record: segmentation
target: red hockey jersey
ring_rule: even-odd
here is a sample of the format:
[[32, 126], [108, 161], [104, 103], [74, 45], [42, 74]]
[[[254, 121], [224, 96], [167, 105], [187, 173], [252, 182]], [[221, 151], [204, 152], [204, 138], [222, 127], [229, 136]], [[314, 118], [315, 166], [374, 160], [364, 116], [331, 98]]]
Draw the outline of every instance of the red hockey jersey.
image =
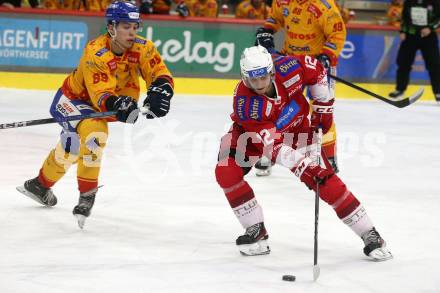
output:
[[241, 126], [245, 132], [256, 133], [257, 137], [264, 142], [265, 145], [273, 143], [274, 139], [280, 143], [284, 134], [289, 133], [297, 134], [302, 133], [308, 133], [310, 124], [309, 117], [309, 103], [303, 94], [303, 88], [307, 85], [312, 99], [321, 102], [327, 102], [334, 98], [329, 95], [327, 76], [326, 72], [321, 63], [311, 56], [289, 56], [273, 55], [275, 71], [274, 84], [276, 92], [276, 99], [270, 98], [264, 95], [259, 95], [245, 85], [242, 80], [235, 89], [233, 107], [234, 111], [231, 115], [232, 120]]

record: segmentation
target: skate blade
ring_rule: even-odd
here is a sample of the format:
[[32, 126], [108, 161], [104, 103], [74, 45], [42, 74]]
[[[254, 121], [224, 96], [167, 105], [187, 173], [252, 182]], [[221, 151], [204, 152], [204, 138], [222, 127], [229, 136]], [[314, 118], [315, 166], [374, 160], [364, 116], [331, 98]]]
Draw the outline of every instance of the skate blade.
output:
[[33, 194], [25, 189], [24, 186], [18, 186], [17, 185], [16, 190], [28, 197], [44, 206], [49, 207], [53, 207], [41, 201], [41, 199], [37, 197]]
[[257, 175], [255, 176], [261, 177], [270, 176], [271, 174], [271, 169], [266, 169], [268, 170], [257, 170], [255, 174]]
[[87, 217], [86, 217], [83, 215], [79, 214], [75, 214], [75, 216], [77, 219], [78, 224], [79, 228], [83, 229], [85, 224], [85, 221]]
[[369, 255], [369, 256], [372, 260], [376, 262], [380, 262], [388, 260], [393, 258], [393, 256], [389, 250], [387, 248], [383, 247], [382, 248], [378, 248], [372, 251]]
[[250, 256], [265, 255], [270, 253], [270, 248], [266, 240], [261, 240], [256, 243], [239, 245], [239, 249], [240, 253], [244, 256]]

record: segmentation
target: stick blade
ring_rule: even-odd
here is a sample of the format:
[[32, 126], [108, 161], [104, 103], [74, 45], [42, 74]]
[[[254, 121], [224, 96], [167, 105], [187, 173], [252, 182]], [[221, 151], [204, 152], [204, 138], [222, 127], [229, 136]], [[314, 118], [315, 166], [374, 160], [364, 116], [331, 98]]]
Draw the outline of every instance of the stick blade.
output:
[[422, 97], [424, 93], [424, 87], [420, 87], [418, 91], [409, 97], [408, 96], [409, 104], [409, 105], [414, 103]]
[[320, 269], [319, 265], [314, 265], [313, 270], [313, 280], [315, 283], [318, 278], [319, 278], [320, 274]]
[[407, 97], [403, 97], [399, 99], [393, 100], [388, 100], [392, 102], [389, 104], [391, 104], [399, 108], [403, 108], [412, 104], [419, 100], [423, 95], [424, 93], [424, 87], [420, 87], [415, 93]]

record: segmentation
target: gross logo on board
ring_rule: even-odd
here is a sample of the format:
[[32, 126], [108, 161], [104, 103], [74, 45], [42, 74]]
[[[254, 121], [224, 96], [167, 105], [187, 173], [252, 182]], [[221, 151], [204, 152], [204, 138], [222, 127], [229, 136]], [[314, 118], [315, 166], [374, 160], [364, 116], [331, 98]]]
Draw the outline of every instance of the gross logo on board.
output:
[[88, 32], [87, 25], [81, 22], [61, 21], [26, 19], [0, 18], [0, 65], [43, 67], [62, 67], [71, 68], [77, 65], [88, 38]]

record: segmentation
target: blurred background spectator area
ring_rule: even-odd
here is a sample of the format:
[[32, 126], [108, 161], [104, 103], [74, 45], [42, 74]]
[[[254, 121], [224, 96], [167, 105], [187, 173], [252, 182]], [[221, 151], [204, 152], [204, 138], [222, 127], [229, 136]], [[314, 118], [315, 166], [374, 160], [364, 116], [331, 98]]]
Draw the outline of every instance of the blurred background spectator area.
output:
[[[264, 20], [270, 13], [270, 8], [273, 0], [132, 0], [130, 1], [140, 7], [141, 13], [146, 14], [179, 15], [184, 17], [188, 16], [197, 17], [211, 17], [232, 18]], [[345, 22], [399, 26], [403, 0], [325, 0], [326, 2], [333, 3], [337, 5]], [[104, 11], [105, 9], [112, 0], [0, 0], [0, 6], [7, 7], [13, 9], [19, 7], [28, 7], [44, 9], [91, 11], [95, 12]]]

